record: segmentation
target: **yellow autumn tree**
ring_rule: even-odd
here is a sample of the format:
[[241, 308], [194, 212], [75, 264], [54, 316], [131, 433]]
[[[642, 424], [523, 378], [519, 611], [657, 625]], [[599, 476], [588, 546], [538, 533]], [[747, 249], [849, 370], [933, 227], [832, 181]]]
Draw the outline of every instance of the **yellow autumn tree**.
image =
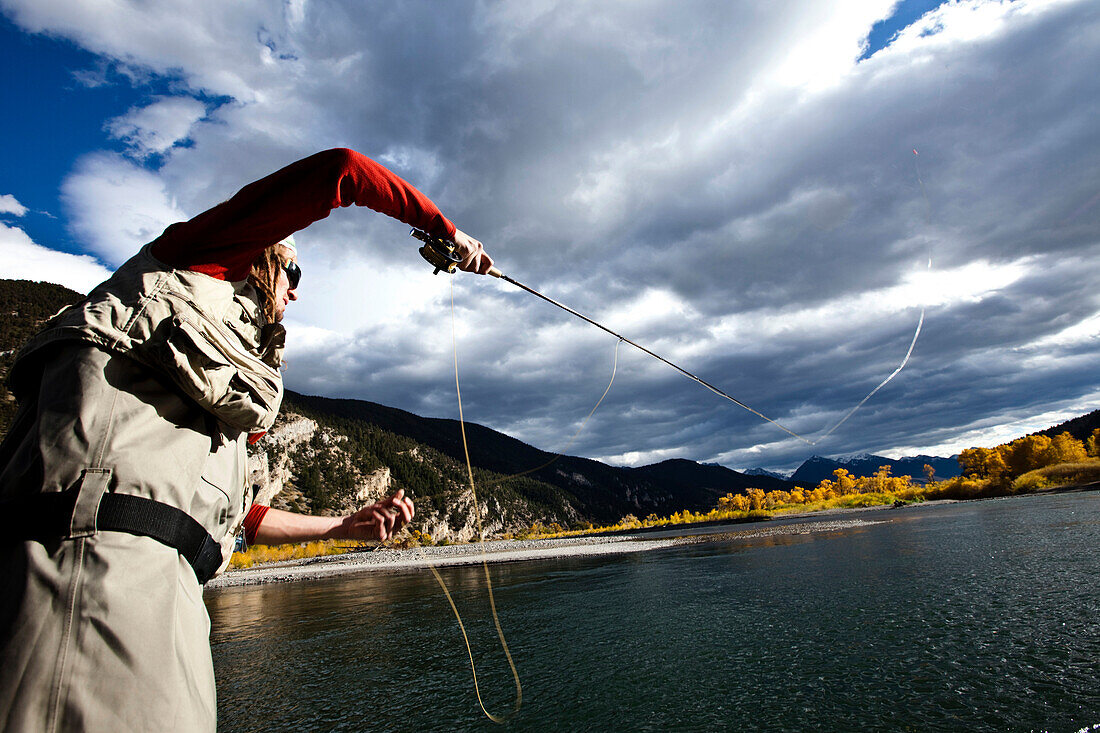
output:
[[963, 475], [970, 478], [985, 479], [997, 479], [1008, 470], [1003, 450], [996, 448], [978, 448], [963, 449], [958, 458]]
[[841, 496], [857, 493], [856, 479], [851, 475], [849, 471], [843, 468], [838, 468], [834, 470], [835, 481], [832, 484], [831, 489]]
[[718, 508], [724, 511], [743, 512], [748, 511], [750, 506], [748, 498], [741, 494], [728, 493], [726, 496], [719, 498], [718, 504]]
[[1047, 435], [1030, 435], [1013, 441], [1003, 448], [1006, 452], [1005, 459], [1009, 472], [1013, 477], [1017, 477], [1027, 472], [1047, 465], [1044, 458], [1048, 454], [1052, 441]]
[[765, 497], [765, 507], [770, 510], [778, 506], [785, 505], [791, 503], [791, 493], [781, 490], [774, 490], [767, 493]]
[[1054, 465], [1062, 463], [1077, 463], [1086, 461], [1088, 457], [1085, 446], [1068, 432], [1063, 432], [1052, 439], [1046, 451], [1042, 457], [1045, 465]]
[[765, 493], [762, 489], [756, 488], [748, 488], [745, 492], [751, 510], [759, 510], [764, 507], [765, 499]]
[[892, 467], [888, 465], [883, 465], [864, 483], [864, 492], [873, 492], [880, 493], [888, 491], [890, 475], [892, 471]]

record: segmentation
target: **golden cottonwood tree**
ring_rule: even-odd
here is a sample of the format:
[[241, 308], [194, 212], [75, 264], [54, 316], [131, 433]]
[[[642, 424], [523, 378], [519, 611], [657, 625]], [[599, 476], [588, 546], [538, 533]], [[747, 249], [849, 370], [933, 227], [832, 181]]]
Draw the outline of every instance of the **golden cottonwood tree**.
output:
[[1045, 465], [1053, 465], [1061, 463], [1079, 463], [1087, 460], [1088, 455], [1083, 444], [1067, 432], [1063, 432], [1052, 439], [1046, 453], [1043, 457]]

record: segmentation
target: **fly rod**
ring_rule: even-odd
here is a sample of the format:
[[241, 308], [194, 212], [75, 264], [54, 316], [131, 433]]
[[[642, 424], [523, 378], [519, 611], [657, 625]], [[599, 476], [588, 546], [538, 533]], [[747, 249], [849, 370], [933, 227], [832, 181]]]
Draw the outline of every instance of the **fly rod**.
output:
[[[495, 266], [490, 268], [487, 274], [505, 281], [581, 319], [673, 368], [685, 376], [701, 385], [712, 392], [739, 406], [796, 438], [810, 445], [814, 443], [699, 377], [647, 348], [620, 334], [589, 317], [545, 295], [505, 274]], [[423, 258], [435, 268], [434, 274], [444, 271], [452, 273], [457, 269], [460, 259], [455, 252], [453, 243], [413, 228], [411, 235], [425, 243], [418, 249]]]

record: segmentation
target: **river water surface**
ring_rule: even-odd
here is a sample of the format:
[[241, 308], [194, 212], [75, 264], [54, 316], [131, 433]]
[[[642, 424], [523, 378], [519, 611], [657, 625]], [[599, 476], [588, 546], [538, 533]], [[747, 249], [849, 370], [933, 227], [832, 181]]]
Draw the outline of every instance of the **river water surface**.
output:
[[[536, 561], [490, 566], [500, 618], [523, 683], [523, 708], [504, 728], [519, 731], [787, 730], [792, 731], [1075, 731], [1100, 727], [1100, 494], [1083, 492], [858, 513], [840, 529], [766, 536], [710, 535], [707, 542], [627, 555]], [[429, 572], [361, 573], [340, 578], [207, 591], [222, 731], [333, 730], [441, 731], [501, 729], [482, 715], [474, 692], [465, 645], [446, 600]], [[512, 710], [515, 687], [491, 623], [481, 566], [440, 569], [458, 604], [471, 639], [486, 706], [497, 715]]]

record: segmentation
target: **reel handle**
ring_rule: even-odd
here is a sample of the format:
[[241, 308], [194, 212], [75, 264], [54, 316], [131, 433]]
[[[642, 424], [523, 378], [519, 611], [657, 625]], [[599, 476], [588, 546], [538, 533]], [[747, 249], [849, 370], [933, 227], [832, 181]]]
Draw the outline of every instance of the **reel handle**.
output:
[[[433, 274], [437, 274], [441, 271], [445, 271], [449, 274], [453, 273], [461, 260], [455, 253], [454, 243], [430, 235], [418, 229], [412, 229], [410, 235], [426, 243], [417, 250], [425, 260], [435, 268]], [[503, 273], [494, 266], [486, 274], [498, 278], [503, 278]]]
[[435, 268], [433, 274], [437, 274], [441, 271], [445, 271], [449, 274], [454, 272], [461, 260], [456, 254], [453, 243], [430, 235], [418, 229], [413, 229], [410, 233], [413, 237], [423, 241], [424, 245], [420, 247], [418, 251], [425, 260]]

